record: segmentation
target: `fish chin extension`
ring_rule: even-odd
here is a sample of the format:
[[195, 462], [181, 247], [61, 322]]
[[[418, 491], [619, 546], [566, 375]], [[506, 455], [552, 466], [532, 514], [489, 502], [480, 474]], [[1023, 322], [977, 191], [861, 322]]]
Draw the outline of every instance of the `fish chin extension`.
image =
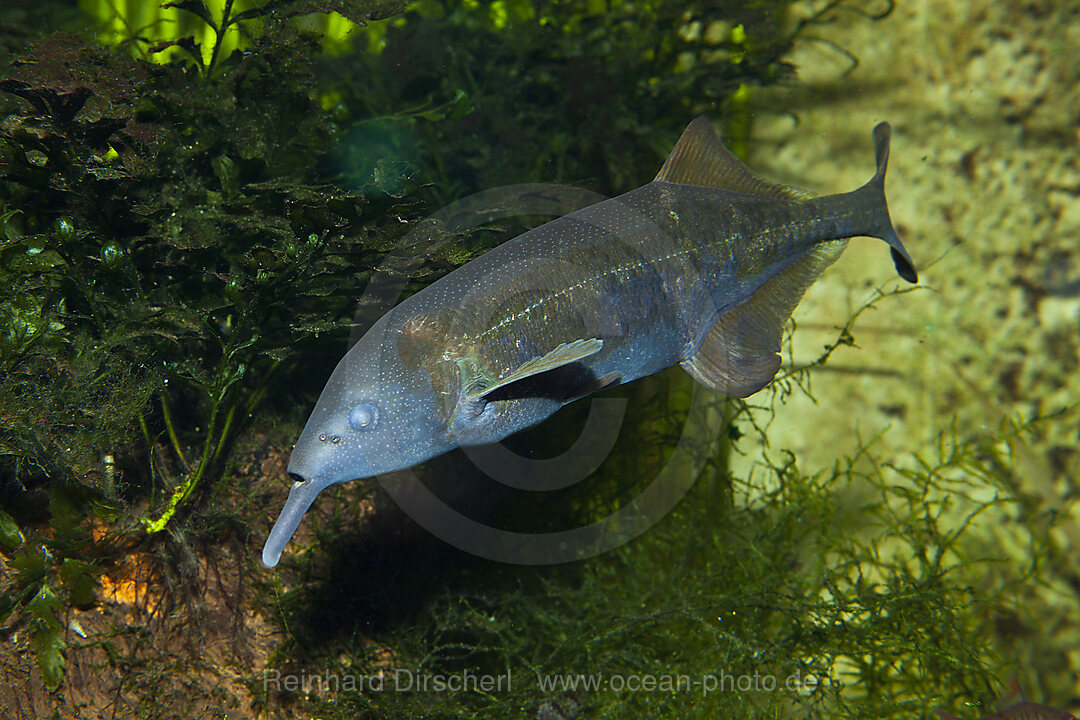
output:
[[287, 500], [265, 543], [262, 553], [262, 561], [265, 566], [271, 568], [277, 565], [285, 547], [295, 532], [304, 516], [318, 495], [322, 488], [311, 481], [301, 479], [296, 482], [290, 490]]

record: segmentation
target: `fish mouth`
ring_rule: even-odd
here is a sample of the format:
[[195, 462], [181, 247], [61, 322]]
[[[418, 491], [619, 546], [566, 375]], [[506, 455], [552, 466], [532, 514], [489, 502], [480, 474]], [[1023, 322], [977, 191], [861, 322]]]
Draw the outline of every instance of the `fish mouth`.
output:
[[294, 481], [285, 504], [267, 539], [262, 552], [262, 561], [265, 566], [271, 568], [276, 566], [285, 547], [295, 532], [304, 515], [323, 487], [291, 471], [289, 475]]

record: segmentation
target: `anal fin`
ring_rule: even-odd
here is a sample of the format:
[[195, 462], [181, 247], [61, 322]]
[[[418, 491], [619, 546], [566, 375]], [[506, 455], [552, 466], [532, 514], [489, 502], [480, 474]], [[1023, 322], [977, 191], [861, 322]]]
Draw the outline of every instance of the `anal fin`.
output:
[[707, 387], [733, 397], [746, 398], [770, 383], [782, 364], [779, 353], [783, 327], [805, 292], [828, 266], [838, 258], [846, 245], [846, 239], [817, 244], [803, 257], [767, 281], [742, 303], [726, 311], [712, 327], [695, 355], [680, 364], [696, 380]]

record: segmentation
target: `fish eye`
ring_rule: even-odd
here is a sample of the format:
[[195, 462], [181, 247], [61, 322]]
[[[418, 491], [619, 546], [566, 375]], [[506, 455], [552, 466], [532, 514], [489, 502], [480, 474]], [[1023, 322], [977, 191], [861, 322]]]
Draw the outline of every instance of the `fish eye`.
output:
[[352, 428], [356, 430], [367, 430], [373, 428], [377, 422], [378, 418], [378, 411], [373, 405], [366, 403], [361, 403], [352, 408], [349, 414], [349, 423]]

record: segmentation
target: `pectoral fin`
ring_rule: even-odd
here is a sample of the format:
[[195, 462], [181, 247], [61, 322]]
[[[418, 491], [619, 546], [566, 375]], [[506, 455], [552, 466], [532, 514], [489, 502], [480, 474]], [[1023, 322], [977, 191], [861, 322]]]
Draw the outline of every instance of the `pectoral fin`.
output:
[[806, 290], [843, 251], [846, 240], [819, 243], [805, 256], [766, 282], [744, 302], [724, 312], [709, 332], [695, 355], [680, 363], [697, 381], [714, 390], [734, 397], [745, 398], [762, 389], [771, 381], [782, 364], [779, 353], [783, 327]]
[[495, 391], [522, 380], [584, 359], [600, 351], [603, 346], [603, 340], [596, 338], [574, 340], [568, 343], [563, 343], [544, 355], [527, 360], [508, 374], [490, 384], [475, 387], [468, 392], [469, 399], [482, 399]]
[[580, 399], [588, 395], [610, 386], [617, 384], [622, 381], [619, 373], [615, 372], [609, 372], [580, 387], [569, 397], [564, 400], [568, 403]]

